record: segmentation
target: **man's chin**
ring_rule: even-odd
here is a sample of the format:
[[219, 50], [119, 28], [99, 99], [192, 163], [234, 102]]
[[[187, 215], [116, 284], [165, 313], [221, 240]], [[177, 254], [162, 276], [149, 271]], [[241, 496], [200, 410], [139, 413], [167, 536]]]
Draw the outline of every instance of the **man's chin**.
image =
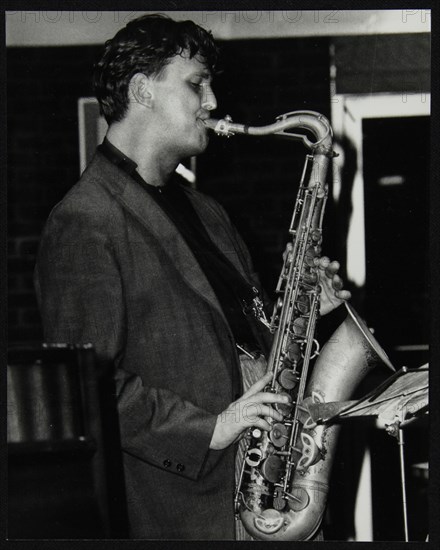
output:
[[192, 135], [190, 140], [188, 136], [185, 146], [185, 157], [195, 156], [199, 155], [205, 151], [209, 143], [209, 136], [206, 130]]
[[209, 138], [207, 134], [206, 134], [202, 136], [201, 135], [197, 148], [197, 152], [194, 152], [191, 156], [199, 155], [205, 151], [209, 143]]

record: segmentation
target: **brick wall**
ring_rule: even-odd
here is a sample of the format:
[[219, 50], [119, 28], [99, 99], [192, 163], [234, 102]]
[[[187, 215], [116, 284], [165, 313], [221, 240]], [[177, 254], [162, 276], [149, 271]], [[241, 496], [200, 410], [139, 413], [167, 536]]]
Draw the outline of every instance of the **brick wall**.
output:
[[[8, 98], [8, 221], [9, 341], [41, 340], [42, 335], [32, 278], [40, 234], [51, 209], [65, 194], [77, 180], [79, 171], [77, 101], [79, 97], [93, 95], [90, 83], [92, 65], [99, 51], [99, 47], [60, 47], [56, 48], [11, 48], [7, 50]], [[285, 244], [295, 192], [304, 156], [304, 149], [300, 144], [281, 142], [277, 140], [236, 138], [224, 141], [213, 137], [208, 151], [198, 162], [199, 188], [222, 201], [250, 247], [266, 287], [271, 290], [280, 267], [281, 252]], [[218, 115], [231, 114], [237, 122], [245, 122], [257, 125], [271, 123], [276, 115], [296, 109], [315, 109], [329, 116], [328, 39], [273, 40], [231, 41], [223, 44], [224, 73], [218, 77], [215, 89], [219, 102]]]

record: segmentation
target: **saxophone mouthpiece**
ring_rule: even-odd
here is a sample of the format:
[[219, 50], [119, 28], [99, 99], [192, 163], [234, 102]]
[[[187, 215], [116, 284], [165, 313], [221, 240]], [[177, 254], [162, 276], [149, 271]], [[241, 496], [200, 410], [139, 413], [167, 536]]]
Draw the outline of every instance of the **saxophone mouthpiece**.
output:
[[248, 126], [241, 124], [237, 124], [232, 122], [230, 115], [226, 115], [224, 118], [219, 120], [215, 119], [208, 119], [203, 122], [207, 127], [209, 129], [213, 130], [217, 135], [222, 136], [228, 137], [232, 136], [236, 134], [248, 134]]
[[218, 120], [209, 118], [203, 121], [204, 125], [209, 129], [214, 131], [216, 126], [217, 125], [219, 121]]

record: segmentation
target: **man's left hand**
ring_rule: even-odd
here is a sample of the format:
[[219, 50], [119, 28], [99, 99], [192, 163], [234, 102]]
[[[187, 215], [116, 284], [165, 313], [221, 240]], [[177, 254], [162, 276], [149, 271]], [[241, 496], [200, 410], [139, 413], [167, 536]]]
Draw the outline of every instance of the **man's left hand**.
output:
[[320, 302], [320, 311], [321, 315], [325, 315], [335, 309], [345, 301], [349, 300], [351, 297], [351, 293], [347, 290], [343, 290], [343, 282], [341, 278], [337, 273], [340, 267], [339, 261], [330, 261], [329, 257], [323, 256], [314, 260], [319, 281], [321, 287]]

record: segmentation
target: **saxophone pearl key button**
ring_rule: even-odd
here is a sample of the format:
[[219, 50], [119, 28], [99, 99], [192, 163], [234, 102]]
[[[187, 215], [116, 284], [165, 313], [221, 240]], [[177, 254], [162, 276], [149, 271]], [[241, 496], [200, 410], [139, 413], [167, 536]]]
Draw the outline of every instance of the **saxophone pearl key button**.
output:
[[180, 464], [177, 464], [176, 468], [178, 472], [183, 472], [185, 470], [185, 466], [184, 465], [179, 463]]

